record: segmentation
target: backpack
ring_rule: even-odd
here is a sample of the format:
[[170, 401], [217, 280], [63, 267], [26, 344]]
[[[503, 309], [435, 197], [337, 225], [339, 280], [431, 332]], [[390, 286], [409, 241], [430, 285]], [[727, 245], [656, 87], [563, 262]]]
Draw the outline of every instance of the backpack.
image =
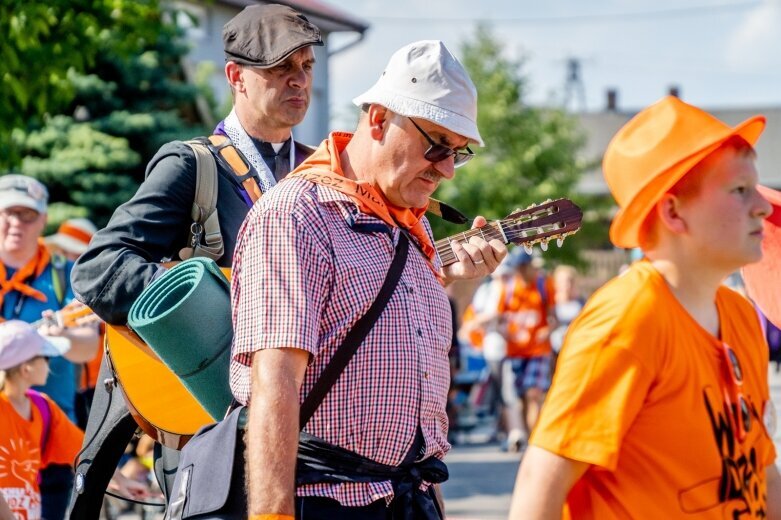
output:
[[41, 393], [31, 389], [26, 392], [27, 397], [31, 400], [32, 404], [38, 409], [42, 418], [43, 428], [41, 442], [41, 455], [43, 456], [47, 446], [50, 432], [51, 420], [51, 411], [48, 403]]
[[[52, 417], [51, 410], [48, 403], [43, 395], [35, 390], [29, 389], [26, 393], [27, 397], [31, 400], [32, 404], [38, 409], [41, 416], [43, 424], [40, 447], [41, 460], [43, 460], [48, 443], [50, 434]], [[42, 473], [39, 471], [37, 479], [40, 486], [42, 478]]]
[[196, 189], [191, 212], [192, 223], [189, 231], [188, 246], [179, 250], [179, 257], [183, 260], [195, 257], [206, 257], [216, 261], [224, 255], [224, 246], [219, 224], [217, 209], [218, 185], [217, 162], [234, 174], [245, 189], [253, 203], [259, 199], [262, 193], [258, 184], [254, 178], [254, 173], [248, 162], [227, 137], [222, 135], [213, 135], [207, 138], [200, 138], [184, 142], [193, 150], [196, 161]]

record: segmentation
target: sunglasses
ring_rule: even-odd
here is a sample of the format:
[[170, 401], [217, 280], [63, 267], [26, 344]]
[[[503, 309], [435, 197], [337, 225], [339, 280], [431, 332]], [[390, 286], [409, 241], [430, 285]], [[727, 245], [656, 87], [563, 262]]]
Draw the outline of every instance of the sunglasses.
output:
[[428, 149], [424, 152], [424, 157], [428, 162], [437, 163], [454, 156], [454, 167], [457, 168], [464, 165], [476, 155], [467, 146], [462, 149], [456, 150], [440, 143], [435, 142], [432, 137], [415, 122], [412, 118], [408, 118], [419, 132], [424, 136], [430, 145]]
[[725, 400], [732, 415], [733, 431], [739, 441], [743, 442], [752, 426], [752, 421], [751, 412], [747, 402], [742, 392], [743, 378], [742, 368], [739, 360], [734, 350], [730, 346], [723, 342], [721, 351], [726, 365], [728, 376], [729, 388], [725, 390]]

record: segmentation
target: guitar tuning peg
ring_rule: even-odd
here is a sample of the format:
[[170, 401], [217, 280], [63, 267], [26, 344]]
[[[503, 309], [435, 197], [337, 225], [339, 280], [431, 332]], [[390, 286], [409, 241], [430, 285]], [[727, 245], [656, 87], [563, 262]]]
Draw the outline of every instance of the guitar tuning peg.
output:
[[540, 247], [543, 252], [547, 251], [548, 249], [548, 241], [546, 240], [542, 240], [540, 243]]
[[556, 242], [558, 247], [561, 248], [564, 242], [564, 236], [560, 236], [562, 237], [557, 238]]
[[528, 255], [532, 255], [533, 251], [533, 247], [532, 245], [528, 243], [524, 243], [523, 246], [525, 251]]

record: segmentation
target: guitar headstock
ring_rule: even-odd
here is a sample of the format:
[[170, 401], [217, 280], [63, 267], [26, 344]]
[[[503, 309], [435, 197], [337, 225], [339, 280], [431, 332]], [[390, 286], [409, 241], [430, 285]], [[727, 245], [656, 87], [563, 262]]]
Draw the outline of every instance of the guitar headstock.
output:
[[527, 252], [531, 253], [533, 244], [539, 243], [543, 251], [547, 250], [549, 241], [556, 240], [557, 246], [561, 246], [566, 236], [572, 235], [580, 229], [582, 221], [582, 210], [570, 200], [563, 198], [538, 204], [534, 204], [524, 209], [518, 209], [499, 222], [502, 231], [508, 243], [523, 245]]

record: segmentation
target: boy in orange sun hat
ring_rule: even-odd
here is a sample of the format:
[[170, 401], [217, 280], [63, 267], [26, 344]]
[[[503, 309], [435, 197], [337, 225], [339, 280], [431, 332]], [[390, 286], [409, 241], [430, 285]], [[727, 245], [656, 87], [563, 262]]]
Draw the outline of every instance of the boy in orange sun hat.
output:
[[729, 273], [760, 259], [762, 252], [762, 221], [772, 210], [758, 190], [754, 146], [765, 125], [765, 118], [759, 115], [733, 127], [674, 97], [668, 97], [640, 112], [617, 133], [606, 150], [603, 165], [604, 176], [619, 208], [610, 230], [611, 241], [622, 248], [641, 247], [646, 256], [596, 292], [571, 326], [561, 351], [554, 380], [518, 475], [510, 518], [684, 518], [777, 518], [781, 504], [781, 477], [776, 467], [771, 423], [763, 423], [764, 410], [771, 408], [767, 380], [768, 353], [755, 310], [746, 299], [720, 284]]

